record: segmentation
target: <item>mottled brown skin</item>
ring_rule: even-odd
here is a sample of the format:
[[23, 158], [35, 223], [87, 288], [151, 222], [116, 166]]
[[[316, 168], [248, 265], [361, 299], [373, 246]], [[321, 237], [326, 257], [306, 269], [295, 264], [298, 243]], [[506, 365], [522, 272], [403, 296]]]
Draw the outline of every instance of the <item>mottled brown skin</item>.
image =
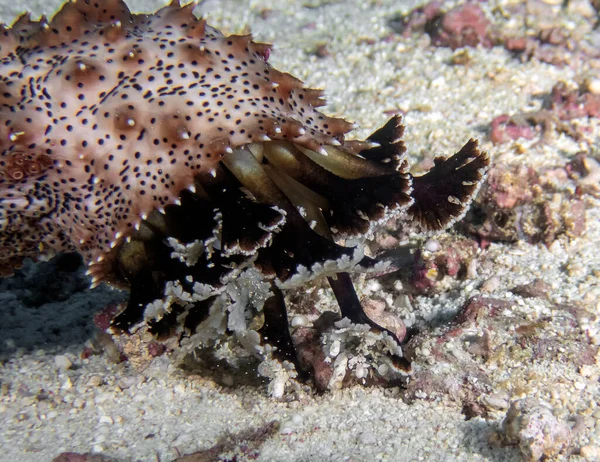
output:
[[337, 141], [351, 126], [345, 121], [324, 116], [314, 108], [321, 104], [320, 92], [304, 88], [299, 80], [274, 69], [266, 62], [269, 46], [252, 42], [250, 36], [224, 36], [193, 15], [193, 4], [181, 8], [176, 1], [151, 15], [131, 14], [123, 1], [66, 3], [51, 21], [31, 21], [26, 14], [4, 31], [1, 43], [2, 88], [0, 114], [0, 246], [3, 250], [0, 266], [6, 272], [24, 257], [52, 251], [75, 250], [94, 262], [131, 231], [152, 210], [177, 202], [180, 191], [191, 186], [197, 173], [211, 171], [231, 148], [269, 139], [289, 139], [312, 150]]

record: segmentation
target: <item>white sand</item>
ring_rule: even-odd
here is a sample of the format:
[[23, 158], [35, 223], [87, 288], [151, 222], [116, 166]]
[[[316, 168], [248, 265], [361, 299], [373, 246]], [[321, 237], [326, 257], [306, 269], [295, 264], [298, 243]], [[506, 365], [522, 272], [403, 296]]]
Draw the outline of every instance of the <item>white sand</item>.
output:
[[[406, 405], [400, 398], [401, 390], [357, 387], [319, 396], [308, 394], [279, 403], [269, 398], [264, 387], [235, 386], [226, 387], [172, 368], [167, 357], [158, 358], [145, 371], [136, 371], [129, 363], [115, 364], [104, 354], [79, 360], [85, 339], [66, 329], [50, 342], [12, 340], [19, 349], [6, 348], [0, 368], [0, 461], [49, 461], [63, 451], [97, 452], [119, 461], [165, 461], [213, 446], [223, 437], [277, 421], [282, 425], [257, 451], [259, 461], [415, 460], [442, 461], [461, 460], [520, 461], [518, 448], [488, 444], [489, 437], [499, 428], [507, 410], [502, 403], [485, 418], [464, 419], [460, 402], [452, 401], [452, 393], [443, 393]], [[383, 39], [391, 33], [385, 22], [392, 14], [413, 8], [419, 1], [328, 1], [208, 0], [196, 10], [209, 16], [209, 23], [232, 34], [252, 30], [258, 40], [275, 43], [272, 64], [305, 80], [309, 85], [326, 89], [330, 103], [325, 111], [359, 123], [358, 137], [366, 135], [386, 120], [385, 110], [406, 110], [406, 143], [413, 158], [453, 152], [471, 137], [480, 138], [485, 148], [505, 162], [519, 157], [511, 144], [495, 147], [489, 142], [485, 131], [493, 116], [540, 107], [532, 95], [547, 93], [558, 79], [571, 80], [589, 71], [584, 64], [578, 71], [534, 62], [520, 63], [501, 48], [468, 50], [472, 60], [468, 66], [450, 66], [451, 50], [430, 48], [426, 36]], [[477, 369], [487, 378], [487, 401], [533, 397], [545, 400], [553, 409], [558, 421], [578, 425], [571, 448], [582, 455], [571, 455], [572, 460], [600, 460], [600, 394], [598, 383], [600, 368], [597, 363], [582, 367], [572, 349], [599, 344], [600, 252], [600, 201], [587, 196], [587, 234], [570, 242], [564, 235], [549, 249], [540, 244], [492, 244], [475, 275], [441, 296], [416, 298], [411, 308], [398, 308], [399, 314], [416, 323], [450, 316], [491, 277], [496, 277], [492, 296], [512, 301], [511, 308], [472, 327], [473, 335], [489, 332], [493, 353], [487, 361], [464, 360], [463, 367]], [[532, 365], [531, 356], [517, 354], [515, 326], [544, 320], [543, 334], [560, 341], [556, 355]], [[547, 165], [560, 166], [583, 146], [564, 135], [556, 135], [551, 143], [529, 148], [519, 161], [538, 168]], [[57, 0], [16, 2], [1, 1], [0, 18], [8, 22], [27, 5], [34, 14], [51, 13], [61, 2]], [[550, 284], [552, 302], [516, 297], [508, 289], [540, 277]], [[100, 295], [88, 293], [67, 302], [70, 314], [80, 308], [90, 319], [95, 308], [89, 302]], [[420, 362], [442, 377], [452, 375], [422, 350]], [[153, 10], [161, 1], [131, 1], [133, 11]], [[458, 357], [464, 350], [457, 340], [448, 340], [447, 352]], [[590, 141], [598, 152], [598, 121], [591, 121]], [[578, 316], [556, 308], [557, 304], [584, 307]], [[313, 52], [318, 44], [326, 44], [329, 55], [318, 59]], [[48, 320], [62, 319], [59, 305], [46, 314]], [[36, 332], [34, 325], [24, 325], [18, 335]], [[31, 324], [48, 321], [38, 311]], [[69, 370], [61, 369], [66, 357], [74, 364]], [[83, 319], [81, 310], [65, 319]], [[442, 329], [431, 334], [433, 344]]]

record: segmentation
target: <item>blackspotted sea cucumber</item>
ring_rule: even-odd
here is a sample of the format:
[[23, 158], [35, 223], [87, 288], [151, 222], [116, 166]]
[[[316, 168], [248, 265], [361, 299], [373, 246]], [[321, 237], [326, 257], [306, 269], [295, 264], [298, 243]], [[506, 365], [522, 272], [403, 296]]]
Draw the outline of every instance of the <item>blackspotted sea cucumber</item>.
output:
[[366, 140], [346, 141], [345, 136], [354, 126], [343, 119], [325, 116], [317, 108], [323, 105], [323, 91], [307, 88], [297, 78], [273, 68], [268, 62], [271, 46], [253, 41], [251, 36], [226, 36], [193, 14], [194, 3], [182, 6], [176, 0], [153, 14], [132, 14], [122, 0], [68, 1], [50, 21], [23, 15], [9, 27], [3, 26], [0, 42], [1, 70], [0, 93], [0, 273], [8, 275], [26, 259], [75, 250], [85, 258], [94, 285], [103, 282], [130, 289], [130, 300], [114, 321], [114, 327], [126, 331], [145, 323], [155, 336], [176, 336], [181, 341], [198, 336], [195, 346], [210, 339], [200, 325], [212, 325], [215, 331], [237, 331], [252, 324], [247, 310], [262, 313], [263, 319], [256, 331], [290, 358], [294, 355], [281, 292], [322, 276], [328, 277], [343, 314], [353, 322], [382, 328], [366, 315], [353, 289], [348, 272], [368, 270], [379, 263], [363, 254], [361, 242], [380, 224], [391, 218], [400, 218], [399, 236], [422, 235], [445, 229], [463, 216], [482, 182], [490, 160], [472, 139], [452, 158], [437, 158], [434, 167], [423, 176], [411, 176], [401, 138], [404, 128], [396, 115]]

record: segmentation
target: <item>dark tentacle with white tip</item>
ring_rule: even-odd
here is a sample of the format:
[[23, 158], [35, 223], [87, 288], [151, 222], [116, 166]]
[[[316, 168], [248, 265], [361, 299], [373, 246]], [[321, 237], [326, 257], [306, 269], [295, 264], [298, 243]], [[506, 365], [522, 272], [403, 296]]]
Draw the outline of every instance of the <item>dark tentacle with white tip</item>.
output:
[[[354, 291], [348, 270], [373, 267], [375, 263], [356, 250], [338, 245], [334, 239], [342, 233], [331, 225], [343, 223], [356, 234], [368, 230], [376, 220], [404, 216], [408, 224], [419, 223], [420, 212], [424, 207], [437, 205], [430, 198], [453, 193], [466, 202], [474, 194], [487, 166], [488, 158], [471, 142], [453, 158], [437, 164], [433, 171], [435, 189], [426, 176], [414, 178], [405, 172], [404, 147], [399, 137], [403, 130], [398, 118], [394, 118], [372, 136], [369, 146], [358, 155], [343, 147], [328, 149], [326, 161], [320, 161], [321, 154], [307, 151], [287, 142], [268, 142], [231, 150], [212, 171], [196, 174], [194, 189], [183, 191], [179, 205], [168, 206], [163, 214], [153, 214], [133, 237], [132, 242], [119, 247], [120, 275], [131, 281], [133, 293], [131, 305], [118, 317], [119, 327], [126, 328], [148, 316], [143, 305], [151, 306], [152, 298], [173, 283], [193, 292], [192, 281], [201, 281], [212, 288], [213, 293], [219, 293], [242, 267], [255, 267], [275, 291], [299, 286], [321, 275], [328, 277], [344, 316], [356, 323], [365, 323], [381, 331], [389, 331], [368, 317]], [[273, 337], [275, 325], [282, 326], [281, 305], [274, 296], [263, 308], [274, 316], [265, 332]], [[285, 355], [290, 355], [289, 339], [284, 332], [278, 337]], [[195, 330], [192, 316], [187, 322], [188, 330]], [[168, 324], [171, 317], [164, 315], [160, 325]], [[160, 288], [157, 292], [146, 289], [153, 283]], [[462, 213], [456, 208], [450, 212], [454, 218]], [[370, 202], [376, 199], [382, 201], [372, 208]], [[364, 224], [347, 225], [353, 219]], [[377, 215], [380, 210], [386, 210], [387, 215]], [[170, 307], [171, 313], [182, 308]], [[148, 267], [155, 267], [155, 271], [147, 272]], [[168, 239], [175, 240], [179, 250]], [[432, 228], [441, 224], [433, 221]]]
[[470, 140], [459, 152], [448, 159], [441, 157], [435, 159], [435, 166], [424, 175], [413, 178], [413, 188], [412, 195], [414, 202], [408, 210], [408, 221], [407, 231], [421, 235], [425, 235], [448, 228], [458, 221], [466, 214], [480, 187], [486, 175], [489, 165], [489, 158], [487, 154], [479, 150], [476, 141]]

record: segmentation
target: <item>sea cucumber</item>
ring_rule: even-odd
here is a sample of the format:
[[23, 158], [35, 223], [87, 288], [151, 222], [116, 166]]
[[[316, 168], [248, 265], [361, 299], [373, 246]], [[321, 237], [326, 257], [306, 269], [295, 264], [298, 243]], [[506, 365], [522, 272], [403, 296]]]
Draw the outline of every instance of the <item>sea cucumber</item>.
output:
[[[346, 272], [371, 268], [378, 263], [363, 255], [360, 241], [370, 236], [377, 225], [391, 218], [402, 218], [399, 236], [422, 235], [445, 229], [465, 214], [484, 177], [490, 160], [472, 139], [452, 158], [437, 158], [434, 168], [422, 176], [411, 176], [401, 138], [404, 128], [396, 115], [365, 141], [349, 141], [344, 138], [354, 125], [342, 119], [325, 116], [317, 108], [324, 104], [322, 91], [305, 87], [299, 79], [273, 68], [268, 62], [271, 46], [253, 41], [251, 36], [226, 36], [193, 14], [195, 3], [182, 6], [176, 0], [152, 14], [132, 14], [122, 0], [67, 2], [50, 21], [22, 15], [0, 35], [1, 76], [0, 87], [0, 273], [9, 274], [26, 259], [66, 251], [78, 251], [88, 263], [93, 285], [104, 281], [131, 290], [129, 305], [116, 317], [115, 326], [127, 329], [140, 322], [177, 324], [192, 332], [217, 309], [238, 315], [231, 305], [252, 303], [265, 317], [262, 333], [283, 350], [292, 350], [280, 291], [328, 275], [343, 314], [352, 321], [379, 327], [363, 311]], [[342, 244], [352, 238], [353, 247]]]

